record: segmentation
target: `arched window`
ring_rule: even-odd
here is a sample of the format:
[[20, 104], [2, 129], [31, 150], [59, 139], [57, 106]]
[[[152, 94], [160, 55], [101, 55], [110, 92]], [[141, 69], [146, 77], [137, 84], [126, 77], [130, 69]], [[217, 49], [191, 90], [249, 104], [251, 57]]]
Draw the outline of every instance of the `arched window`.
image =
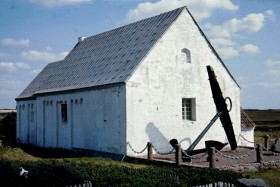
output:
[[181, 50], [181, 58], [183, 63], [191, 63], [191, 55], [189, 50], [185, 48]]

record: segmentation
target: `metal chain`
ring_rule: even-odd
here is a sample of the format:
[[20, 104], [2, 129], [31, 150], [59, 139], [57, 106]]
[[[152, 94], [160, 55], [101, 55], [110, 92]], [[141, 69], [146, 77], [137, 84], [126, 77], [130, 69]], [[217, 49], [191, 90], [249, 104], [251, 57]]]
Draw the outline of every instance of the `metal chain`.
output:
[[128, 141], [127, 144], [134, 153], [139, 154], [143, 153], [147, 148], [147, 144], [142, 151], [137, 151], [134, 149], [132, 147]]
[[265, 148], [265, 152], [266, 150], [269, 154], [273, 154], [275, 156], [280, 156], [280, 153], [277, 153], [272, 151], [267, 148], [263, 147], [264, 150]]
[[200, 159], [205, 157], [208, 153], [208, 151], [206, 151], [203, 155], [194, 157], [194, 156], [189, 155], [186, 151], [182, 150], [182, 153], [186, 156], [192, 159]]
[[[221, 169], [228, 169], [236, 167], [245, 166], [255, 166], [257, 167], [261, 165], [268, 166], [273, 166], [277, 164], [279, 162], [280, 164], [280, 159], [278, 160], [272, 161], [268, 161], [261, 164], [260, 163], [244, 164], [238, 164], [229, 166], [225, 166], [225, 165], [218, 167]], [[226, 158], [235, 159], [242, 159], [247, 157], [251, 155], [256, 149], [256, 147], [255, 147], [248, 152], [248, 153], [238, 157], [235, 157], [229, 156], [217, 150], [216, 151], [218, 154]], [[192, 159], [200, 159], [209, 153], [207, 151], [202, 155], [198, 157], [195, 157], [190, 155], [185, 152], [187, 151], [182, 150], [182, 153], [186, 156]], [[133, 148], [129, 142], [127, 142], [127, 144], [134, 153], [139, 154], [143, 153], [148, 147], [148, 145], [145, 146], [142, 151], [137, 151], [134, 149]], [[156, 154], [165, 155], [170, 154], [174, 152], [174, 148], [170, 151], [166, 153], [159, 152], [152, 144], [153, 149], [158, 153]], [[266, 148], [264, 148], [267, 152], [274, 155], [275, 156], [280, 156], [280, 153], [277, 153], [273, 152]]]
[[174, 148], [170, 151], [166, 153], [165, 153], [158, 151], [158, 148], [157, 150], [153, 144], [152, 145], [153, 150], [154, 149], [156, 153], [162, 155], [166, 155], [170, 154], [174, 152]]
[[250, 143], [254, 143], [256, 142], [252, 142], [246, 139], [243, 135], [239, 134], [240, 138], [241, 137], [246, 141]]
[[251, 155], [253, 152], [254, 150], [255, 152], [255, 148], [251, 150], [250, 151], [250, 152], [241, 156], [237, 157], [227, 156], [229, 155], [224, 154], [221, 152], [217, 150], [216, 151], [218, 154], [224, 157], [232, 159], [238, 159], [236, 160], [241, 159], [242, 159], [247, 157]]
[[280, 164], [280, 160], [274, 160], [276, 161], [272, 161], [264, 162], [263, 165], [266, 166], [273, 166], [277, 165], [278, 161]]

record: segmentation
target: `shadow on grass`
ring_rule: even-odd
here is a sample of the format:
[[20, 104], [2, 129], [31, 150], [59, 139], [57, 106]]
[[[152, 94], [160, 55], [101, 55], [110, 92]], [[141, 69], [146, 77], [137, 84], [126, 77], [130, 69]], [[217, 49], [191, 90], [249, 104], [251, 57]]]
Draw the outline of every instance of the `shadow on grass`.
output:
[[31, 145], [27, 144], [20, 144], [20, 148], [26, 153], [36, 157], [45, 158], [73, 158], [82, 157], [81, 155], [74, 152], [73, 151], [60, 148], [44, 148]]

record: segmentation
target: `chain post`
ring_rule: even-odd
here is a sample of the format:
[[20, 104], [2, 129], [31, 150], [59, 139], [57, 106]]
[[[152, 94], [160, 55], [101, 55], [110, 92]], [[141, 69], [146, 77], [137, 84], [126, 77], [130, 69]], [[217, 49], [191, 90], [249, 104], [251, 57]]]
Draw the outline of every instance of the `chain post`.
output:
[[176, 144], [175, 147], [176, 152], [175, 156], [176, 166], [180, 166], [182, 161], [182, 154], [181, 145], [180, 144]]
[[261, 144], [257, 144], [256, 152], [257, 162], [261, 164], [262, 164], [263, 160], [263, 154], [262, 145]]
[[214, 147], [210, 147], [208, 151], [209, 167], [211, 168], [215, 168], [216, 167], [215, 160], [216, 160], [215, 149]]
[[269, 135], [265, 135], [264, 138], [264, 146], [267, 150], [269, 147]]
[[149, 142], [147, 143], [148, 151], [148, 160], [153, 160], [153, 146], [151, 142]]

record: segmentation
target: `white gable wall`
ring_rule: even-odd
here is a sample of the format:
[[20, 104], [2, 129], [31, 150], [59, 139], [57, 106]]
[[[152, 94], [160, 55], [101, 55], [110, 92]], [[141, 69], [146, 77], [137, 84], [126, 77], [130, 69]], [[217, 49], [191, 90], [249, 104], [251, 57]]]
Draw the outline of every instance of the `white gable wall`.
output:
[[[69, 149], [74, 148], [93, 149], [93, 150], [116, 153], [126, 153], [125, 118], [125, 85], [118, 85], [120, 86], [115, 86], [85, 91], [74, 92], [59, 94], [54, 94], [42, 96], [38, 96], [36, 100], [28, 101], [17, 101], [18, 108], [25, 106], [18, 114], [17, 131], [17, 136], [22, 143], [28, 143], [44, 147], [49, 147], [56, 148], [56, 147]], [[27, 106], [31, 106], [31, 102], [33, 104], [35, 113], [34, 123], [31, 123], [28, 116]], [[63, 122], [61, 116], [61, 103], [67, 103], [67, 122]]]
[[[169, 143], [170, 139], [174, 138], [178, 139], [184, 149], [188, 148], [189, 146], [206, 126], [216, 113], [216, 108], [213, 100], [209, 81], [206, 66], [210, 65], [213, 67], [224, 96], [228, 96], [232, 99], [233, 107], [230, 113], [234, 128], [236, 137], [238, 137], [240, 130], [240, 90], [239, 88], [213, 53], [191, 18], [187, 11], [183, 12], [153, 48], [127, 83], [126, 97], [127, 101], [126, 105], [127, 109], [127, 140], [134, 150], [140, 151], [145, 147], [147, 142], [152, 142], [158, 151], [163, 152], [167, 152], [172, 149]], [[217, 140], [223, 142], [228, 142], [222, 126], [218, 119], [196, 148], [204, 148], [204, 140]], [[195, 98], [196, 102], [196, 121], [182, 120], [182, 98]], [[183, 63], [181, 57], [181, 50], [185, 48], [189, 49], [191, 53], [191, 64]], [[129, 155], [136, 155], [128, 146], [127, 150]]]

